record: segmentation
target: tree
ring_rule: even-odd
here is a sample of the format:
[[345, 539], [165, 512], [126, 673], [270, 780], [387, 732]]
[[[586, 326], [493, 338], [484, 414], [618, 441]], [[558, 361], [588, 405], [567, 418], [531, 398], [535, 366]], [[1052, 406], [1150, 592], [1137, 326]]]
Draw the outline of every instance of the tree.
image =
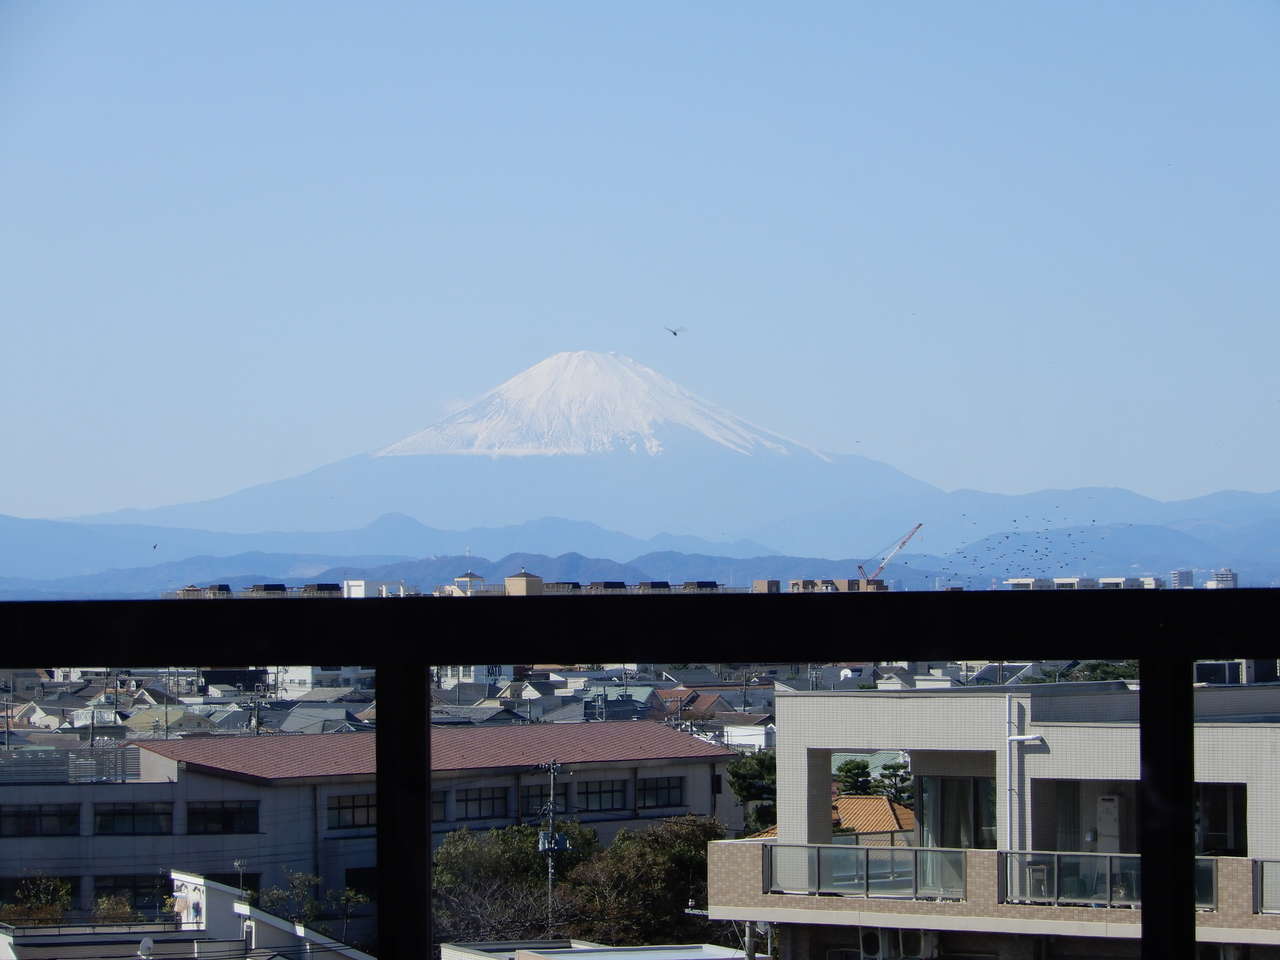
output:
[[841, 763], [836, 769], [836, 777], [840, 794], [864, 796], [873, 793], [873, 783], [869, 770], [869, 763], [866, 759], [858, 758], [852, 758]]
[[712, 933], [709, 920], [685, 912], [691, 903], [706, 908], [707, 843], [725, 837], [724, 827], [717, 821], [702, 816], [674, 817], [648, 829], [620, 831], [611, 846], [574, 870], [569, 879], [578, 909], [572, 936], [610, 944], [641, 944], [706, 941]]
[[348, 887], [340, 891], [330, 890], [325, 898], [331, 910], [341, 922], [339, 930], [335, 933], [330, 924], [321, 924], [321, 929], [347, 944], [347, 934], [350, 920], [355, 909], [359, 906], [370, 903], [370, 898], [366, 895]]
[[317, 894], [321, 878], [311, 874], [285, 869], [286, 883], [285, 887], [273, 886], [259, 892], [256, 904], [266, 912], [294, 922], [309, 925], [322, 913], [323, 905]]
[[913, 809], [914, 804], [913, 781], [907, 764], [899, 762], [891, 762], [883, 765], [880, 774], [872, 784], [872, 792], [888, 797], [891, 801]]
[[[487, 831], [458, 830], [449, 834], [434, 855], [432, 879], [432, 919], [436, 940], [507, 940], [541, 938], [556, 935], [556, 929], [548, 930], [547, 871], [546, 855], [538, 851], [538, 826], [525, 824]], [[554, 854], [555, 877], [560, 881], [599, 851], [595, 831], [573, 820], [557, 824], [570, 846]], [[571, 920], [575, 907], [563, 882], [553, 885], [551, 899], [551, 928], [561, 928]]]
[[96, 900], [92, 916], [93, 922], [102, 924], [127, 923], [136, 919], [138, 915], [125, 897], [118, 894], [101, 896]]
[[776, 753], [772, 750], [763, 750], [741, 756], [730, 762], [727, 768], [730, 789], [746, 810], [746, 828], [748, 833], [757, 832], [776, 822]]
[[38, 873], [27, 877], [18, 882], [15, 889], [16, 903], [0, 907], [0, 921], [35, 924], [60, 922], [71, 904], [71, 883], [65, 879]]

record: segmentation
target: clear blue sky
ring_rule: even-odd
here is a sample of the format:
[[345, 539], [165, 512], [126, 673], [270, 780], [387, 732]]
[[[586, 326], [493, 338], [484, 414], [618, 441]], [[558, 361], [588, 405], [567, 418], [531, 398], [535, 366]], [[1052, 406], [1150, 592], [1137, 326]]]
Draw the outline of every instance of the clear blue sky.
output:
[[1277, 291], [1280, 121], [1280, 6], [1273, 1], [1132, 3], [605, 3], [0, 3], [0, 311], [1, 513], [46, 517], [209, 497], [376, 448], [417, 430], [528, 365], [562, 349], [604, 349], [627, 353], [746, 418], [817, 446], [875, 456], [937, 485], [1015, 492], [1053, 486], [1120, 485], [1166, 499], [1226, 488], [1280, 489]]

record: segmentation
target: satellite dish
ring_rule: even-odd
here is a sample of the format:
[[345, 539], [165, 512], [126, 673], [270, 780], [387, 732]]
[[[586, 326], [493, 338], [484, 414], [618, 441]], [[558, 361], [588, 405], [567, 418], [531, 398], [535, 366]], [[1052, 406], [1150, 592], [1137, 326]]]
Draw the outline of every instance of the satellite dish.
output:
[[839, 680], [845, 680], [851, 678], [853, 674], [852, 670], [848, 668], [842, 668], [839, 674]]
[[153, 938], [149, 936], [143, 938], [139, 945], [136, 956], [140, 958], [151, 958], [153, 954], [154, 946]]

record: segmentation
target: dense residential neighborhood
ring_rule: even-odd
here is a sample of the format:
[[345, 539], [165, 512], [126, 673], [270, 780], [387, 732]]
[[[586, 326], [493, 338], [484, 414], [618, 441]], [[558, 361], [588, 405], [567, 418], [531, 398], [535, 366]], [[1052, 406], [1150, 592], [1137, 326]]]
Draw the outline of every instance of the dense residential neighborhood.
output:
[[[488, 664], [436, 667], [429, 674], [430, 843], [438, 863], [431, 915], [440, 940], [551, 943], [628, 942], [711, 941], [791, 960], [809, 957], [1134, 957], [1142, 908], [1136, 727], [1139, 679], [1132, 661], [1020, 661], [683, 664]], [[8, 935], [18, 956], [45, 956], [52, 921], [135, 924], [189, 946], [252, 927], [265, 943], [277, 930], [318, 955], [354, 956], [377, 939], [377, 673], [370, 667], [274, 666], [138, 670], [76, 667], [0, 671], [0, 949]], [[1270, 766], [1252, 762], [1280, 746], [1280, 696], [1274, 659], [1196, 662], [1196, 933], [1215, 959], [1280, 957], [1280, 850], [1271, 837], [1277, 789]], [[635, 888], [636, 877], [675, 871], [680, 883]], [[191, 914], [196, 888], [203, 904], [220, 903], [221, 920]]]

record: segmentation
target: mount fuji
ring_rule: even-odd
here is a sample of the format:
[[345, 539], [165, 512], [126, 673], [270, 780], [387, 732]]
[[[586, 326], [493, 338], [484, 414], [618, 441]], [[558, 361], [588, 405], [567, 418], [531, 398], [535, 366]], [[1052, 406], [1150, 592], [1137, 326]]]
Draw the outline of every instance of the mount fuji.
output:
[[641, 363], [615, 354], [580, 351], [555, 354], [504, 382], [462, 410], [380, 450], [326, 465], [303, 475], [258, 485], [213, 500], [83, 518], [98, 523], [134, 523], [235, 532], [274, 530], [334, 530], [362, 526], [387, 513], [403, 513], [425, 524], [449, 529], [516, 524], [548, 515], [586, 521], [641, 537], [664, 531], [722, 539], [758, 529], [785, 527], [788, 517], [815, 514], [840, 505], [839, 527], [859, 530], [858, 544], [846, 544], [840, 555], [869, 550], [908, 527], [914, 515], [910, 503], [944, 496], [940, 490], [880, 462], [857, 456], [823, 453], [752, 424], [699, 397]]

